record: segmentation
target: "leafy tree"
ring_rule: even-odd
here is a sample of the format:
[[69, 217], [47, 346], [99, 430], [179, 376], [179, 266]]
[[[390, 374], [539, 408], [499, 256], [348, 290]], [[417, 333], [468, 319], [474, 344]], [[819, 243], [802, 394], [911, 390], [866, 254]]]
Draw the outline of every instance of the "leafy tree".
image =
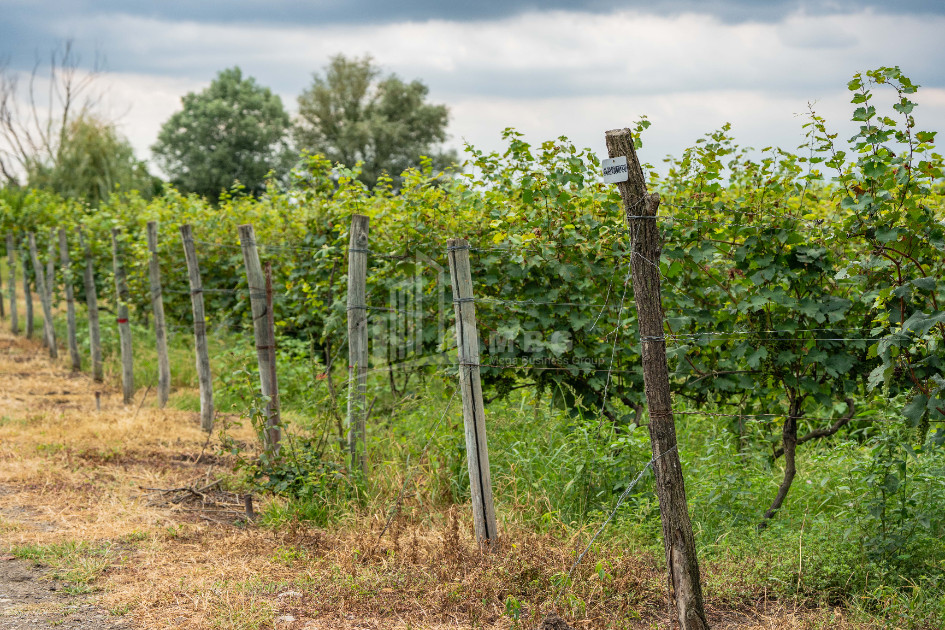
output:
[[426, 103], [428, 88], [417, 79], [407, 84], [393, 74], [383, 77], [371, 58], [351, 59], [338, 55], [332, 58], [323, 76], [315, 74], [312, 86], [299, 95], [299, 116], [294, 128], [294, 136], [299, 147], [326, 156], [330, 161], [350, 166], [363, 161], [361, 180], [372, 187], [384, 172], [396, 178], [408, 168], [419, 166], [422, 154], [432, 158], [435, 168], [442, 169], [455, 161], [455, 154], [436, 151], [435, 145], [445, 140], [448, 120], [447, 106]]
[[32, 165], [28, 181], [30, 186], [54, 191], [65, 197], [83, 200], [95, 208], [115, 190], [137, 190], [149, 196], [159, 187], [159, 182], [149, 174], [144, 164], [135, 158], [133, 150], [127, 139], [120, 135], [114, 125], [87, 114], [71, 122], [66, 129], [55, 163], [49, 165], [38, 163]]
[[[116, 174], [118, 162], [134, 159], [126, 141], [119, 138], [111, 122], [101, 115], [99, 106], [103, 95], [96, 85], [99, 71], [97, 62], [89, 68], [84, 68], [78, 55], [73, 51], [73, 41], [69, 40], [52, 50], [47, 64], [36, 63], [25, 85], [21, 84], [19, 74], [0, 62], [0, 182], [11, 188], [18, 188], [26, 184], [59, 191], [67, 196], [76, 196], [93, 202], [101, 198], [101, 194], [90, 196], [87, 192], [93, 188], [101, 191], [103, 185], [108, 191], [122, 178]], [[125, 145], [120, 155], [107, 156], [108, 149], [116, 150], [121, 143]], [[86, 152], [96, 153], [92, 159]]]
[[182, 98], [183, 109], [175, 114], [163, 125], [152, 151], [158, 163], [176, 186], [185, 191], [194, 192], [215, 199], [238, 180], [252, 194], [263, 192], [267, 175], [271, 171], [282, 172], [287, 169], [289, 156], [286, 138], [290, 120], [279, 97], [260, 85], [252, 77], [244, 78], [238, 66], [220, 72], [208, 88], [199, 93], [190, 93]]

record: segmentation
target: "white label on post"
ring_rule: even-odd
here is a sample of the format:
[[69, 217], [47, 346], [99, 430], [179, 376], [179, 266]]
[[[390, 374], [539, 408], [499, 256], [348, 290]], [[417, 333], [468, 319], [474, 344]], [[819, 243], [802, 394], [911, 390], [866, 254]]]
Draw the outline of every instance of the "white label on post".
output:
[[626, 156], [620, 156], [613, 158], [609, 158], [603, 159], [601, 163], [603, 171], [603, 182], [609, 184], [627, 181], [629, 177], [628, 172], [628, 162]]

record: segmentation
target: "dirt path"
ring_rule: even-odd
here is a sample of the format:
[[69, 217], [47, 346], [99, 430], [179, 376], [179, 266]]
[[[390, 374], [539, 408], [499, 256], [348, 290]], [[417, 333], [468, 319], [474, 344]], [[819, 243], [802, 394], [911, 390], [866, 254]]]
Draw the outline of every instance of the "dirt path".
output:
[[[23, 550], [17, 543], [32, 533], [45, 537], [56, 535], [57, 523], [49, 520], [29, 502], [19, 500], [15, 486], [4, 484], [0, 486], [0, 509], [0, 629], [58, 628], [91, 630], [101, 628], [132, 629], [128, 621], [112, 614], [99, 605], [95, 591], [75, 588], [75, 584], [54, 579], [49, 567], [39, 562], [20, 559], [6, 551], [12, 549]], [[87, 395], [90, 385], [82, 376], [54, 374], [47, 362], [38, 356], [34, 345], [4, 335], [0, 340], [0, 423], [7, 425], [21, 420], [24, 416], [53, 404], [65, 408], [78, 406], [77, 400]], [[4, 447], [0, 459], [9, 460], [9, 451]], [[8, 440], [3, 446], [13, 446]], [[37, 404], [37, 396], [43, 401]]]
[[[122, 406], [117, 393], [82, 374], [73, 374], [49, 360], [38, 343], [0, 332], [0, 629], [64, 628], [90, 630], [102, 628], [129, 629], [141, 626], [128, 616], [130, 605], [105, 601], [104, 580], [126, 563], [135, 550], [128, 538], [140, 538], [155, 522], [154, 515], [134, 509], [134, 486], [123, 475], [154, 484], [178, 480], [185, 462], [175, 462], [148, 442], [155, 436], [141, 430], [141, 423], [155, 423], [154, 412]], [[175, 431], [179, 453], [195, 448], [201, 437], [198, 431]], [[102, 392], [102, 411], [95, 410], [95, 391]], [[186, 423], [191, 414], [170, 414]]]

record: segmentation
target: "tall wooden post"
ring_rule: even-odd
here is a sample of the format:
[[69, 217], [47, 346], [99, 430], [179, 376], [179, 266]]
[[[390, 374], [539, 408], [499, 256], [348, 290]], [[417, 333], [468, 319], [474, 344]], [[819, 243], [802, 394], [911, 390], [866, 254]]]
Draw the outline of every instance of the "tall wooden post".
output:
[[[277, 372], [274, 310], [273, 299], [272, 272], [271, 263], [267, 261], [264, 267], [266, 308], [266, 322], [267, 342], [269, 353], [269, 364], [271, 388], [271, 397], [270, 406], [275, 417], [280, 418], [280, 402]], [[270, 443], [277, 446], [281, 440], [281, 426], [278, 422], [269, 427]]]
[[33, 276], [33, 268], [28, 249], [26, 245], [26, 238], [23, 242], [27, 250], [24, 255], [24, 260], [22, 265], [25, 308], [24, 314], [26, 319], [25, 328], [25, 335], [27, 339], [32, 339], [35, 325], [33, 297], [31, 287], [31, 280]]
[[90, 354], [93, 380], [102, 383], [104, 376], [98, 306], [97, 301], [97, 292], [94, 275], [94, 263], [90, 243], [86, 242], [81, 228], [77, 230], [79, 245], [84, 257], [84, 270], [83, 277], [89, 325]]
[[453, 295], [459, 363], [459, 383], [462, 395], [466, 448], [475, 530], [479, 543], [492, 543], [498, 536], [492, 493], [491, 479], [479, 364], [480, 360], [479, 343], [469, 258], [469, 245], [465, 239], [451, 239], [446, 242]]
[[269, 398], [267, 409], [267, 441], [266, 448], [272, 453], [278, 453], [281, 436], [279, 411], [273, 378], [275, 368], [271, 363], [270, 336], [268, 330], [268, 322], [270, 314], [266, 299], [265, 280], [258, 253], [253, 226], [248, 224], [239, 226], [238, 231], [241, 242], [249, 289], [261, 390], [262, 395]]
[[[33, 258], [33, 253], [30, 251], [30, 259], [31, 263], [34, 267], [34, 273], [35, 287], [39, 294], [40, 300], [40, 309], [44, 313], [43, 305], [46, 295], [46, 290], [48, 287], [45, 271], [44, 273], [40, 267], [40, 273], [37, 273], [36, 262]], [[44, 315], [42, 322], [42, 340], [43, 346], [49, 349], [50, 345], [50, 323]], [[29, 239], [27, 239], [27, 245], [29, 249]], [[36, 253], [38, 257], [38, 248]], [[39, 280], [42, 276], [43, 280]]]
[[34, 233], [28, 233], [28, 245], [36, 279], [36, 286], [40, 293], [40, 297], [43, 314], [43, 318], [44, 338], [51, 358], [58, 358], [58, 353], [53, 324], [51, 301], [43, 268], [38, 256]]
[[[3, 282], [2, 274], [0, 274], [0, 319], [6, 316], [5, 296], [3, 296], [2, 287]], [[9, 243], [9, 239], [4, 239], [8, 241]]]
[[81, 359], [78, 349], [76, 325], [76, 315], [75, 311], [73, 279], [70, 254], [66, 231], [63, 227], [58, 230], [60, 256], [67, 307], [67, 335], [72, 369], [77, 371], [81, 369]]
[[367, 313], [366, 298], [366, 279], [369, 227], [369, 217], [362, 215], [352, 215], [350, 229], [348, 257], [349, 261], [347, 280], [347, 322], [349, 357], [348, 364], [348, 387], [347, 406], [348, 440], [352, 470], [366, 471], [366, 420], [367, 404], [366, 400], [368, 361]]
[[147, 226], [147, 241], [150, 254], [149, 266], [150, 288], [155, 327], [155, 334], [158, 362], [158, 374], [157, 397], [159, 407], [163, 408], [167, 403], [170, 392], [170, 370], [167, 343], [165, 319], [162, 292], [160, 266], [157, 248], [158, 231], [156, 221], [148, 221]]
[[13, 334], [18, 334], [19, 330], [18, 315], [16, 299], [16, 281], [17, 251], [13, 233], [7, 233], [6, 238], [9, 272], [9, 294], [10, 316], [10, 329]]
[[662, 242], [656, 218], [660, 200], [657, 194], [647, 194], [644, 175], [636, 154], [630, 129], [606, 131], [605, 136], [609, 157], [627, 157], [628, 179], [618, 184], [632, 241], [631, 260], [633, 286], [638, 315], [645, 393], [650, 420], [649, 428], [657, 495], [659, 502], [669, 582], [675, 597], [678, 619], [681, 630], [700, 630], [708, 628], [701, 589], [700, 572], [688, 509], [683, 475], [678, 452], [666, 355], [660, 287], [659, 262]]
[[46, 289], [52, 309], [58, 304], [55, 300], [55, 289], [56, 285], [55, 272], [55, 263], [58, 240], [55, 229], [50, 232], [49, 239], [47, 246], [46, 279]]
[[112, 238], [114, 281], [115, 279], [117, 323], [119, 331], [122, 372], [123, 400], [124, 404], [129, 404], [133, 401], [134, 393], [134, 384], [132, 342], [128, 305], [130, 298], [119, 239], [122, 231], [118, 228], [112, 228], [111, 234]]
[[209, 433], [213, 429], [214, 410], [211, 368], [206, 333], [206, 325], [202, 283], [191, 226], [186, 224], [179, 226], [188, 270], [194, 327], [196, 369], [197, 367], [200, 396], [201, 420], [201, 428]]

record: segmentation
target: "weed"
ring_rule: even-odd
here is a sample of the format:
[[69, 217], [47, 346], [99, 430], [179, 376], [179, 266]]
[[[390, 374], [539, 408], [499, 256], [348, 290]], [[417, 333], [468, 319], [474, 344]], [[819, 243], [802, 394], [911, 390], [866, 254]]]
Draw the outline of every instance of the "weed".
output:
[[308, 554], [306, 550], [301, 548], [285, 547], [279, 546], [274, 552], [272, 556], [272, 560], [277, 563], [287, 566], [291, 566], [298, 562], [305, 562], [308, 558]]
[[41, 443], [36, 445], [36, 449], [39, 454], [46, 455], [55, 455], [67, 449], [63, 443]]
[[49, 577], [67, 583], [66, 590], [75, 594], [85, 593], [91, 591], [91, 585], [118, 557], [111, 543], [101, 543], [95, 544], [84, 541], [70, 541], [48, 545], [24, 545], [11, 548], [11, 553], [16, 557], [29, 560], [50, 567]]

